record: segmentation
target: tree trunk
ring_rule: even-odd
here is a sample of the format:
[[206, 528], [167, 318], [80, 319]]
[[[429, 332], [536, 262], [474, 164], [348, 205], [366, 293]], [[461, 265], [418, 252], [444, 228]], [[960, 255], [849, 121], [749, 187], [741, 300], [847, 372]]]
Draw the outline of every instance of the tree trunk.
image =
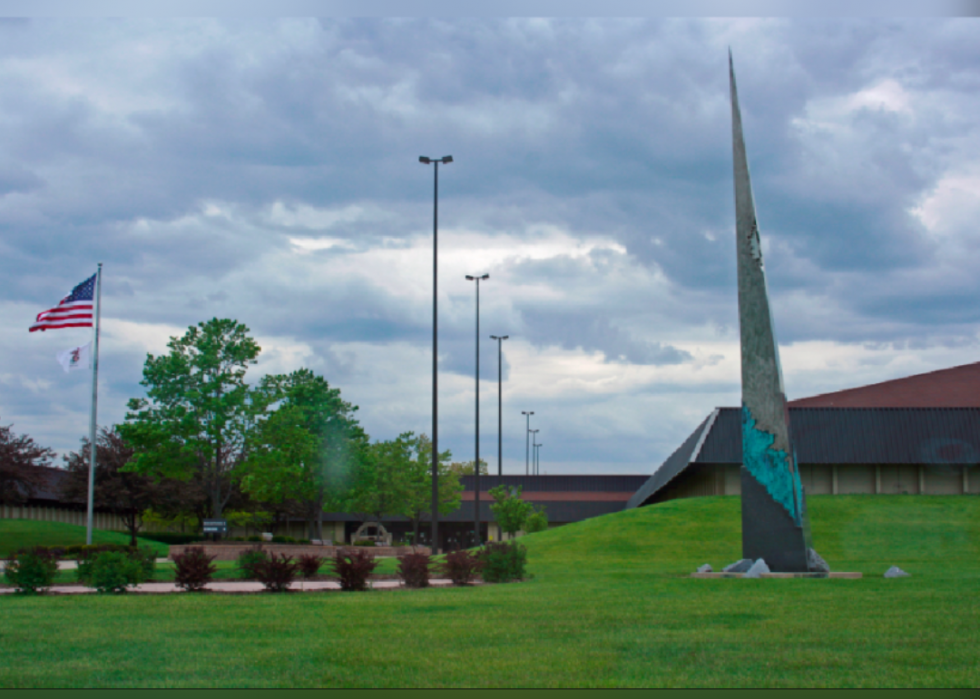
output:
[[137, 532], [139, 528], [138, 523], [138, 514], [134, 509], [124, 516], [124, 521], [127, 529], [130, 535], [130, 546], [134, 547], [137, 546]]

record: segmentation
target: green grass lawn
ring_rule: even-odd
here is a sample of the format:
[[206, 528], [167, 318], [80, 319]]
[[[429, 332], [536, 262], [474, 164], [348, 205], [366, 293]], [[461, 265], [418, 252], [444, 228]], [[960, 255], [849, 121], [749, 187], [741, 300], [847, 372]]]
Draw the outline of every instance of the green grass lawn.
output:
[[[64, 523], [21, 519], [0, 519], [0, 557], [4, 557], [21, 548], [40, 545], [47, 546], [63, 546], [86, 543], [86, 527]], [[93, 529], [93, 544], [113, 544], [130, 545], [130, 536], [119, 532]], [[138, 537], [138, 545], [152, 547], [161, 558], [167, 556], [168, 546], [162, 543], [144, 539]]]
[[[682, 500], [598, 518], [525, 537], [533, 580], [523, 583], [457, 588], [358, 593], [40, 597], [0, 596], [0, 687], [17, 687], [975, 687], [980, 684], [980, 498], [957, 496], [810, 496], [814, 545], [834, 570], [864, 572], [861, 580], [795, 579], [691, 579], [689, 573], [706, 561], [717, 568], [740, 558], [739, 499], [719, 497]], [[893, 564], [913, 574], [908, 578], [883, 580], [882, 573]]]

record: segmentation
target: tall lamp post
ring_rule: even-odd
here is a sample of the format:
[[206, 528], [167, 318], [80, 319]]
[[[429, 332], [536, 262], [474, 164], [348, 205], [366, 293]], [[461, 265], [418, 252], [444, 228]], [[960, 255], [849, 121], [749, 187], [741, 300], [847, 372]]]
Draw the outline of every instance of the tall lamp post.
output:
[[437, 292], [438, 228], [438, 167], [439, 163], [448, 164], [453, 162], [452, 155], [447, 155], [440, 159], [434, 159], [424, 156], [419, 156], [419, 162], [434, 165], [434, 205], [433, 226], [434, 236], [433, 259], [433, 356], [432, 401], [432, 483], [431, 546], [432, 554], [439, 553], [438, 538], [438, 437], [437, 374], [438, 353], [437, 334]]
[[536, 475], [540, 475], [540, 447], [544, 445], [542, 443], [538, 443], [536, 446], [535, 459], [536, 465], [535, 469]]
[[475, 527], [476, 545], [482, 545], [482, 539], [480, 531], [480, 475], [479, 438], [479, 311], [479, 295], [480, 281], [489, 279], [489, 274], [477, 275], [479, 276], [466, 275], [465, 279], [476, 282], [476, 333], [475, 382], [476, 393], [475, 404], [475, 459], [474, 463], [475, 483]]
[[508, 339], [510, 336], [495, 336], [491, 335], [490, 338], [498, 341], [498, 476], [502, 476], [502, 358], [502, 341]]
[[522, 414], [527, 416], [527, 423], [526, 446], [526, 475], [530, 475], [529, 460], [529, 453], [530, 433], [529, 422], [530, 416], [534, 414], [533, 410], [530, 412], [522, 411]]
[[537, 452], [536, 435], [540, 430], [536, 429], [534, 430], [529, 430], [532, 440], [533, 458], [532, 462], [531, 475], [536, 475], [536, 456]]

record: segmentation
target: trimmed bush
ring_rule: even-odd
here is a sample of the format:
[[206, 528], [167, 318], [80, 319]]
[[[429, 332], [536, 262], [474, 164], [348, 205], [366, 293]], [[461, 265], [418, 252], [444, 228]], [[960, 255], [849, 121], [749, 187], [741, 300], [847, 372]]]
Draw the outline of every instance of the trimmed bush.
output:
[[297, 539], [289, 536], [281, 535], [275, 535], [272, 539], [272, 543], [297, 543]]
[[454, 585], [468, 585], [473, 581], [482, 566], [482, 561], [478, 556], [466, 550], [458, 549], [447, 554], [442, 569], [443, 573], [451, 580]]
[[398, 566], [397, 573], [407, 587], [420, 588], [428, 587], [431, 574], [432, 561], [429, 554], [415, 552], [398, 557]]
[[488, 542], [479, 555], [482, 562], [482, 578], [488, 582], [505, 582], [524, 579], [527, 555], [525, 545], [513, 540], [506, 542]]
[[20, 594], [37, 594], [43, 592], [45, 588], [50, 587], [53, 583], [58, 570], [58, 557], [46, 547], [38, 546], [16, 552], [6, 564], [4, 570], [4, 576], [7, 582], [17, 587], [16, 592]]
[[83, 545], [66, 547], [66, 555], [70, 550], [79, 564], [76, 573], [77, 580], [91, 586], [95, 586], [92, 582], [92, 572], [95, 559], [105, 553], [114, 553], [123, 555], [133, 560], [140, 569], [140, 580], [136, 583], [151, 579], [155, 570], [156, 554], [154, 550], [147, 546], [138, 548], [113, 544], [100, 544], [91, 546]]
[[131, 548], [129, 555], [140, 564], [142, 572], [142, 577], [143, 581], [152, 579], [155, 570], [157, 554], [151, 547], [144, 546], [137, 548]]
[[314, 554], [301, 554], [298, 559], [299, 571], [303, 578], [308, 579], [316, 576], [320, 568], [324, 561], [324, 559]]
[[237, 560], [237, 564], [239, 571], [239, 576], [243, 579], [257, 579], [259, 574], [259, 567], [267, 562], [269, 557], [266, 551], [259, 545], [248, 549], [239, 554]]
[[342, 553], [339, 549], [332, 563], [334, 571], [340, 579], [341, 589], [347, 591], [362, 591], [367, 589], [367, 582], [370, 575], [378, 564], [371, 552], [363, 550]]
[[175, 582], [177, 586], [189, 592], [198, 592], [204, 590], [205, 585], [210, 582], [217, 571], [217, 567], [212, 563], [216, 556], [206, 554], [204, 547], [187, 547], [184, 552], [173, 557], [175, 565]]
[[357, 540], [350, 544], [354, 546], [365, 547], [375, 547], [376, 543], [372, 540]]
[[141, 561], [125, 552], [113, 551], [103, 551], [90, 556], [84, 582], [102, 594], [111, 593], [119, 594], [127, 592], [128, 587], [137, 585], [143, 581], [143, 567]]
[[294, 579], [299, 569], [299, 564], [293, 561], [292, 557], [284, 554], [280, 556], [272, 552], [266, 561], [257, 566], [258, 578], [268, 592], [283, 592], [287, 590]]

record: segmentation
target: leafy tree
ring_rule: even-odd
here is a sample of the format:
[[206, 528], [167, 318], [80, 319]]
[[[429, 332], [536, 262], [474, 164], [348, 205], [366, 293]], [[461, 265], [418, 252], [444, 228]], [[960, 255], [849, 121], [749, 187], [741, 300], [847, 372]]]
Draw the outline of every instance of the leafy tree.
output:
[[393, 440], [379, 441], [369, 445], [356, 473], [348, 503], [350, 509], [355, 512], [364, 513], [378, 521], [385, 515], [398, 514], [402, 508], [405, 500], [406, 475], [415, 456], [413, 450], [414, 433], [406, 431]]
[[49, 461], [54, 457], [54, 452], [49, 448], [39, 446], [27, 435], [16, 436], [10, 426], [0, 426], [0, 504], [12, 505], [24, 503], [46, 484], [46, 475], [40, 467], [49, 465]]
[[533, 505], [520, 498], [522, 489], [519, 485], [513, 495], [506, 485], [500, 485], [488, 491], [495, 501], [490, 508], [501, 530], [513, 536], [524, 527], [526, 521], [533, 511]]
[[[122, 470], [132, 459], [133, 450], [125, 444], [115, 427], [111, 429], [102, 428], [98, 434], [97, 457], [93, 497], [95, 507], [114, 508], [122, 519], [131, 538], [131, 546], [137, 546], [137, 533], [143, 525], [142, 515], [156, 503], [166, 497], [167, 482], [155, 482], [149, 476]], [[63, 457], [67, 464], [68, 474], [62, 484], [62, 496], [68, 500], [87, 501], [91, 449], [89, 439], [83, 439], [81, 450]]]
[[541, 506], [540, 509], [536, 509], [528, 515], [525, 526], [527, 533], [533, 533], [547, 530], [549, 523], [548, 517], [544, 506]]
[[[474, 475], [474, 461], [471, 460], [466, 462], [454, 462], [448, 467], [459, 476], [470, 476]], [[480, 475], [483, 476], [489, 475], [488, 466], [487, 462], [481, 458], [480, 461]]]
[[[421, 522], [431, 518], [432, 502], [432, 442], [424, 433], [411, 440], [411, 450], [414, 454], [405, 465], [405, 470], [402, 475], [402, 503], [398, 512], [411, 520], [413, 528], [413, 542], [419, 542], [419, 531]], [[438, 473], [438, 509], [440, 515], [446, 515], [458, 508], [461, 501], [462, 487], [458, 472], [448, 463], [451, 458], [451, 451], [441, 452], [437, 467]]]
[[264, 403], [253, 404], [253, 393], [243, 380], [248, 366], [255, 363], [261, 347], [248, 335], [248, 327], [233, 320], [215, 318], [189, 328], [183, 337], [173, 337], [168, 344], [170, 353], [156, 357], [148, 354], [144, 367], [142, 385], [147, 387], [147, 398], [131, 399], [128, 404], [127, 422], [119, 427], [120, 434], [136, 451], [135, 457], [128, 468], [140, 473], [187, 480], [197, 474], [207, 496], [208, 515], [219, 519], [232, 494], [234, 471], [245, 457], [246, 435], [257, 414], [265, 410]]
[[350, 474], [362, 459], [367, 446], [367, 436], [354, 417], [357, 407], [341, 399], [339, 389], [331, 388], [326, 380], [306, 368], [289, 374], [264, 377], [260, 390], [266, 403], [279, 405], [256, 428], [242, 480], [242, 488], [259, 501], [274, 503], [295, 500], [301, 507], [307, 521], [310, 538], [322, 538], [322, 514], [327, 503], [337, 503], [348, 484]]

